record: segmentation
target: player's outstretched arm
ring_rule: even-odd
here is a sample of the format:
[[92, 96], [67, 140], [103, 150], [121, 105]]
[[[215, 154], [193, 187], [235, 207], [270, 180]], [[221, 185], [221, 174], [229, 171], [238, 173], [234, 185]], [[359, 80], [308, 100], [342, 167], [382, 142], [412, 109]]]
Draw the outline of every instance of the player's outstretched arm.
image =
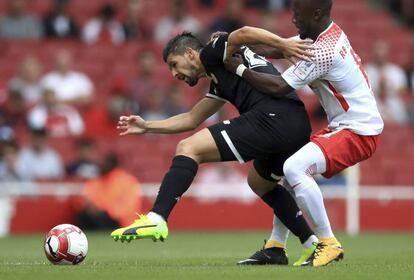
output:
[[259, 53], [270, 58], [280, 58], [280, 53], [286, 58], [295, 64], [295, 60], [301, 60], [310, 61], [314, 55], [309, 51], [316, 48], [310, 44], [314, 42], [309, 39], [303, 40], [296, 38], [283, 38], [264, 29], [247, 26], [245, 26], [229, 34], [226, 58], [228, 59], [243, 45], [248, 45], [263, 44], [276, 49], [273, 51], [269, 50], [265, 53]]
[[161, 134], [173, 134], [192, 130], [197, 127], [209, 117], [218, 111], [223, 106], [224, 102], [222, 101], [209, 98], [203, 98], [188, 112], [174, 116], [164, 120], [156, 121], [146, 121], [139, 116], [134, 115], [126, 116], [121, 116], [118, 123], [117, 129], [121, 131], [120, 134], [121, 136], [133, 134], [158, 133]]
[[[269, 46], [264, 44], [248, 44], [247, 46], [255, 53], [265, 57], [267, 58], [280, 59], [284, 58], [284, 56], [282, 52], [278, 49]], [[228, 35], [228, 32], [216, 31], [210, 35], [210, 38], [208, 42], [209, 43], [213, 41], [218, 37], [224, 35]]]
[[267, 95], [274, 97], [282, 97], [287, 94], [294, 90], [281, 76], [277, 75], [267, 74], [269, 73], [256, 72], [248, 68], [243, 64], [243, 59], [237, 55], [232, 57], [226, 61], [225, 66], [226, 70], [236, 74], [244, 79], [256, 89], [260, 92]]

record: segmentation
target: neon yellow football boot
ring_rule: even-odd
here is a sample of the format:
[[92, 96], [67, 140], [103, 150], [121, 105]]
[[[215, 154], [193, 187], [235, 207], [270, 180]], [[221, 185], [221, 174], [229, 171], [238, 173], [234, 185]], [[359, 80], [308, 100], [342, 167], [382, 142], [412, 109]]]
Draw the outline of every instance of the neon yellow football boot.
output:
[[333, 238], [329, 239], [334, 239], [333, 242], [328, 239], [326, 241], [321, 239], [316, 248], [310, 257], [306, 261], [302, 263], [302, 266], [312, 266], [316, 267], [328, 265], [329, 263], [343, 259], [344, 255], [344, 251], [340, 243]]
[[312, 255], [316, 249], [318, 243], [314, 242], [311, 247], [303, 250], [302, 253], [302, 254], [299, 259], [295, 262], [294, 262], [293, 266], [300, 266], [308, 260]]
[[111, 233], [111, 237], [116, 241], [120, 240], [122, 242], [126, 241], [129, 242], [132, 240], [146, 238], [150, 238], [154, 241], [160, 240], [163, 241], [167, 238], [168, 234], [168, 227], [166, 222], [164, 221], [157, 223], [151, 222], [147, 215], [139, 215], [139, 218], [130, 225], [126, 227], [117, 229]]

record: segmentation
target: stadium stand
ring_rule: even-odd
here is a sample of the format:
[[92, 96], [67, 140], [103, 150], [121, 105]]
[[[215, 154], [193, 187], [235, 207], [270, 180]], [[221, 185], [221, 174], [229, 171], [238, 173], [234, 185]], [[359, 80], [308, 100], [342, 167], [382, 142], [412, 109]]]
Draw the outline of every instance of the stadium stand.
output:
[[[54, 54], [61, 49], [69, 50], [74, 56], [74, 69], [86, 73], [95, 84], [95, 99], [92, 105], [79, 108], [87, 126], [87, 136], [93, 138], [96, 144], [96, 152], [100, 160], [109, 152], [114, 152], [119, 156], [122, 167], [138, 177], [140, 182], [145, 184], [160, 182], [169, 165], [178, 141], [188, 135], [163, 136], [151, 135], [136, 137], [119, 137], [115, 129], [106, 130], [105, 134], [100, 133], [99, 127], [104, 121], [107, 126], [116, 125], [109, 120], [100, 121], [90, 117], [94, 111], [105, 110], [111, 95], [112, 82], [120, 77], [128, 82], [136, 76], [136, 56], [142, 49], [152, 49], [157, 55], [156, 75], [159, 79], [171, 83], [175, 83], [161, 57], [163, 46], [152, 41], [131, 40], [121, 45], [99, 43], [87, 45], [78, 40], [56, 39], [36, 41], [10, 41], [0, 40], [0, 101], [7, 99], [7, 83], [16, 73], [20, 61], [29, 54], [38, 57], [42, 63], [44, 72], [51, 70]], [[408, 64], [412, 43], [412, 32], [408, 28], [398, 24], [387, 10], [370, 7], [367, 0], [335, 0], [333, 18], [347, 33], [354, 48], [365, 63], [371, 60], [371, 45], [379, 38], [386, 39], [392, 51], [391, 61], [401, 66]], [[386, 124], [378, 150], [370, 160], [360, 164], [361, 184], [376, 191], [375, 187], [382, 186], [398, 191], [400, 186], [414, 186], [414, 147], [411, 142], [414, 137], [414, 127], [409, 125], [401, 126]], [[221, 201], [219, 207], [203, 204], [190, 197], [177, 207], [177, 215], [185, 218], [172, 220], [172, 228], [189, 229], [228, 229], [228, 225], [216, 224], [223, 212], [229, 213], [226, 220], [233, 221], [231, 229], [260, 228], [268, 228], [266, 219], [255, 219], [260, 214], [267, 214], [265, 207], [258, 202], [251, 204], [241, 204]], [[19, 198], [16, 202], [15, 216], [11, 225], [12, 232], [40, 231], [62, 221], [73, 221], [73, 198], [46, 196], [35, 199], [25, 197]], [[411, 200], [374, 200], [366, 197], [361, 202], [360, 221], [362, 230], [395, 228], [393, 229], [414, 229], [413, 209], [414, 205]], [[69, 13], [80, 27], [97, 14], [102, 4], [102, 0], [69, 0]], [[141, 19], [153, 30], [158, 20], [169, 13], [171, 0], [152, 0], [143, 2]], [[187, 0], [188, 12], [200, 21], [203, 26], [208, 27], [221, 14], [227, 1], [216, 0], [217, 5], [210, 9], [203, 7], [195, 0]], [[76, 138], [67, 136], [63, 141], [59, 138], [48, 138], [49, 145], [59, 152], [66, 165], [74, 159]], [[346, 220], [344, 199], [328, 199], [326, 203], [334, 228], [345, 228]], [[280, 11], [274, 14], [274, 23], [282, 36], [293, 36], [297, 32], [291, 23], [291, 11]], [[313, 127], [315, 131], [324, 126], [325, 122], [311, 114], [317, 110], [319, 103], [314, 96], [302, 92], [301, 95], [312, 118]], [[51, 6], [52, 0], [29, 0], [27, 4], [27, 10], [39, 16], [45, 15]], [[207, 84], [202, 83], [194, 88], [184, 87], [187, 105], [191, 105], [204, 95]], [[244, 11], [244, 17], [248, 25], [260, 26], [263, 15], [262, 11], [250, 8]], [[17, 126], [14, 132], [21, 147], [28, 142], [27, 127]], [[125, 0], [112, 1], [118, 5], [118, 19], [122, 22]], [[38, 209], [30, 224], [21, 222], [32, 213], [32, 208]], [[5, 13], [8, 0], [0, 0], [0, 14]], [[150, 196], [144, 199], [143, 208], [147, 211], [152, 202]], [[191, 215], [195, 209], [207, 220], [197, 220]], [[414, 94], [407, 94], [406, 100], [407, 106], [413, 101]], [[393, 213], [404, 215], [405, 219], [393, 219]], [[227, 107], [227, 117], [234, 115], [234, 109]], [[247, 164], [239, 167], [242, 172], [246, 173], [248, 169]], [[46, 214], [50, 217], [48, 221], [40, 219]], [[234, 207], [238, 207], [238, 214], [231, 211]], [[46, 212], [51, 207], [56, 210], [51, 213]], [[382, 217], [381, 221], [371, 217]], [[250, 211], [254, 207], [257, 211]]]
[[[74, 68], [89, 75], [96, 85], [96, 104], [104, 104], [109, 94], [110, 81], [114, 78], [121, 76], [127, 79], [133, 76], [136, 70], [134, 62], [136, 54], [143, 48], [150, 48], [156, 51], [159, 59], [158, 72], [159, 79], [170, 79], [168, 71], [161, 59], [162, 45], [150, 42], [131, 41], [121, 46], [114, 46], [110, 44], [102, 44], [86, 45], [76, 40], [49, 40], [45, 41], [2, 41], [0, 48], [0, 81], [4, 84], [14, 75], [19, 61], [28, 54], [34, 54], [40, 58], [46, 71], [50, 70], [53, 53], [62, 48], [70, 50], [76, 58]], [[391, 45], [391, 49], [399, 49], [392, 54], [391, 61], [403, 66], [408, 62], [410, 49], [410, 33], [406, 28], [396, 25], [390, 15], [382, 10], [374, 11], [367, 5], [367, 1], [351, 0], [335, 0], [334, 20], [347, 32], [354, 47], [365, 62], [370, 60], [370, 47], [377, 38], [386, 38]], [[411, 159], [414, 155], [414, 148], [409, 144], [414, 135], [413, 127], [395, 127], [387, 125], [381, 140], [380, 148], [372, 160], [362, 163], [362, 184], [414, 185], [414, 177], [410, 175], [414, 167]], [[175, 145], [180, 137], [138, 137], [121, 139], [115, 134], [107, 139], [95, 134], [100, 153], [114, 149], [120, 156], [125, 167], [136, 174], [142, 182], [155, 182], [161, 179], [162, 173], [168, 165], [170, 156], [174, 153]], [[80, 26], [88, 19], [95, 15], [102, 2], [97, 0], [72, 0], [69, 6], [71, 14]], [[168, 13], [168, 1], [144, 1], [145, 18], [152, 27], [156, 19]], [[189, 1], [189, 11], [206, 25], [221, 12], [216, 9], [206, 11], [198, 6], [196, 1]], [[290, 12], [284, 11], [277, 15], [277, 22], [283, 34], [293, 35], [295, 31], [291, 23]], [[50, 139], [51, 143], [61, 154], [66, 163], [72, 154], [73, 140], [62, 141]], [[28, 0], [28, 10], [40, 16], [46, 13], [51, 1]], [[187, 103], [193, 104], [204, 91], [201, 85], [195, 89], [186, 89]], [[260, 12], [256, 10], [247, 10], [249, 24], [257, 25], [260, 21]], [[311, 112], [317, 105], [312, 97], [306, 96], [304, 99]], [[0, 3], [0, 11], [4, 11], [7, 1], [3, 0]], [[25, 142], [25, 134], [19, 133], [17, 138]], [[132, 150], [135, 156], [126, 156]], [[119, 9], [122, 18], [122, 5]], [[125, 1], [117, 1], [117, 5]], [[318, 127], [317, 122], [314, 127]]]

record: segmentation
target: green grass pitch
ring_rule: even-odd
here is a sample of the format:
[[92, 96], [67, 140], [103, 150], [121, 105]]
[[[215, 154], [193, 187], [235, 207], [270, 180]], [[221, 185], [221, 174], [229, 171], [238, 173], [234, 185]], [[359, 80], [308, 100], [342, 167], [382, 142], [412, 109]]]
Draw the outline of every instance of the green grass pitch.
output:
[[[37, 235], [12, 237], [0, 239], [0, 279], [23, 279], [27, 280], [38, 279], [46, 280], [79, 279], [120, 279], [164, 279], [193, 279], [197, 280], [208, 279], [282, 279], [328, 279], [332, 280], [347, 279], [385, 279], [389, 280], [414, 279], [414, 234], [366, 234], [355, 237], [339, 236], [345, 249], [345, 260], [320, 268], [296, 268], [291, 266], [239, 267], [235, 265], [236, 261], [252, 253], [261, 246], [267, 233], [236, 232], [230, 233], [201, 232], [189, 233], [172, 232], [166, 242], [155, 243], [150, 240], [138, 240], [129, 244], [111, 241], [108, 234], [86, 233], [89, 240], [89, 252], [85, 262], [76, 266], [57, 266], [49, 264], [43, 253], [43, 236]], [[299, 256], [301, 249], [296, 239], [291, 237], [289, 243], [290, 265]]]

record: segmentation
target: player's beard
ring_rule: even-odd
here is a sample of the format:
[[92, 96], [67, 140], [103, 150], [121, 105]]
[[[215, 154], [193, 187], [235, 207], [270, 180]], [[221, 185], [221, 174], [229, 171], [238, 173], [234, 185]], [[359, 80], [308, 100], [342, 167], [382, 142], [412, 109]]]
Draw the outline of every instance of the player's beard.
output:
[[191, 76], [186, 76], [185, 81], [188, 85], [192, 87], [196, 85], [198, 82], [198, 80], [196, 68], [197, 67], [191, 66]]

